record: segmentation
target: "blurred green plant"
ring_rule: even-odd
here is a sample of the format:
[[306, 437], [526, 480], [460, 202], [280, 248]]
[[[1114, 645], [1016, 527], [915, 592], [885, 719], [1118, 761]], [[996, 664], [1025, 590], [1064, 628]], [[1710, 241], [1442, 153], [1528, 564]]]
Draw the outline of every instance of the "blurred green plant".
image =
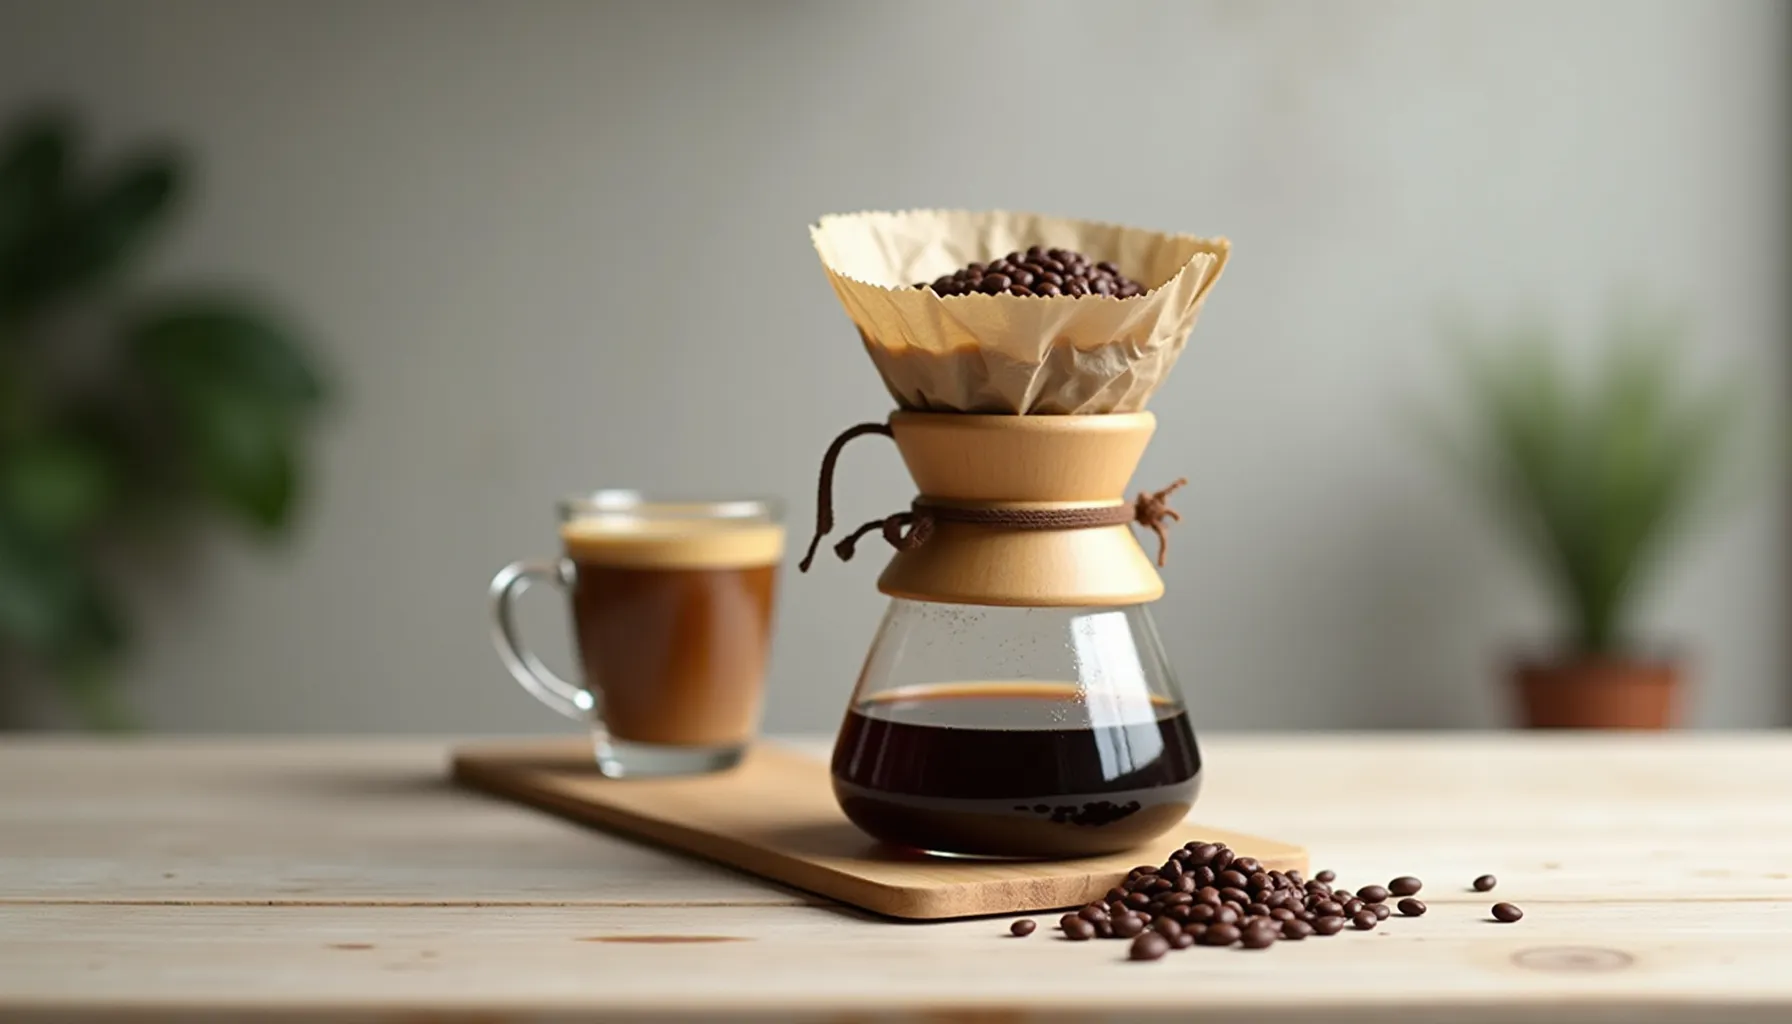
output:
[[77, 148], [77, 125], [61, 112], [37, 111], [18, 119], [0, 138], [0, 658], [0, 684], [34, 678], [54, 680], [89, 724], [105, 727], [126, 724], [112, 681], [129, 639], [127, 615], [105, 566], [122, 543], [195, 523], [209, 505], [269, 538], [287, 531], [301, 490], [301, 437], [326, 393], [319, 369], [289, 325], [255, 300], [229, 291], [165, 290], [127, 292], [120, 286], [176, 211], [188, 173], [180, 154], [163, 144], [140, 148], [102, 166], [88, 168]]
[[1741, 387], [1725, 384], [1696, 387], [1685, 383], [1680, 350], [1687, 333], [1678, 317], [1632, 305], [1609, 320], [1604, 343], [1587, 372], [1577, 374], [1565, 363], [1556, 333], [1537, 322], [1466, 348], [1464, 363], [1469, 430], [1453, 437], [1443, 435], [1455, 459], [1489, 500], [1500, 523], [1545, 582], [1563, 618], [1565, 655], [1616, 656], [1638, 653], [1631, 620], [1637, 599], [1676, 541], [1710, 508], [1744, 405]]

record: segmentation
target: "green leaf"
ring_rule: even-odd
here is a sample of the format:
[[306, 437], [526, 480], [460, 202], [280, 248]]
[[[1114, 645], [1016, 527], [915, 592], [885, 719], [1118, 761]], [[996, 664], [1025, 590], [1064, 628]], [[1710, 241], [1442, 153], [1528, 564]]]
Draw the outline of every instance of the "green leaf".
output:
[[116, 606], [76, 549], [38, 536], [8, 516], [0, 516], [0, 637], [34, 657], [52, 662], [100, 664], [113, 658], [125, 647], [126, 629]]
[[41, 240], [27, 262], [19, 268], [26, 305], [35, 305], [105, 282], [128, 265], [130, 259], [143, 249], [174, 208], [181, 181], [179, 162], [173, 153], [150, 151], [131, 156], [91, 193], [75, 195]]
[[278, 409], [252, 393], [219, 387], [193, 387], [179, 391], [177, 416], [186, 456], [208, 491], [223, 506], [253, 526], [275, 533], [288, 524], [296, 489], [296, 470], [291, 432]]
[[25, 529], [41, 535], [64, 539], [91, 527], [107, 511], [119, 488], [120, 475], [106, 450], [76, 435], [35, 438], [6, 452], [0, 459], [0, 501]]
[[238, 297], [197, 295], [159, 304], [141, 314], [128, 329], [129, 345], [150, 373], [177, 386], [226, 387], [244, 390], [287, 410], [300, 413], [322, 403], [327, 392], [322, 377], [293, 331], [271, 314]]
[[67, 188], [67, 179], [75, 132], [71, 121], [60, 112], [42, 111], [20, 120], [0, 142], [0, 308], [4, 308], [25, 260], [29, 259], [28, 244], [42, 234], [45, 224], [59, 208]]

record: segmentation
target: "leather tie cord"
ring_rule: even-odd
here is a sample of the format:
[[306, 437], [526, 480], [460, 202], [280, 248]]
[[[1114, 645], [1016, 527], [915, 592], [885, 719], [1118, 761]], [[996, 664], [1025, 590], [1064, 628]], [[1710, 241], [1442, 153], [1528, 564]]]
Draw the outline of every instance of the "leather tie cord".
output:
[[[907, 551], [927, 541], [937, 522], [950, 521], [1028, 530], [1063, 530], [1127, 524], [1135, 521], [1153, 531], [1160, 543], [1156, 564], [1163, 567], [1167, 551], [1166, 521], [1180, 521], [1181, 516], [1166, 503], [1169, 495], [1188, 482], [1182, 478], [1154, 493], [1140, 493], [1132, 505], [1048, 509], [984, 507], [967, 508], [916, 499], [908, 510], [865, 523], [833, 546], [836, 554], [843, 562], [852, 559], [858, 541], [875, 530], [897, 551]], [[838, 459], [846, 443], [866, 434], [894, 435], [885, 423], [862, 423], [847, 429], [832, 442], [824, 456], [819, 477], [816, 529], [798, 571], [809, 571], [821, 540], [834, 529], [833, 479]]]

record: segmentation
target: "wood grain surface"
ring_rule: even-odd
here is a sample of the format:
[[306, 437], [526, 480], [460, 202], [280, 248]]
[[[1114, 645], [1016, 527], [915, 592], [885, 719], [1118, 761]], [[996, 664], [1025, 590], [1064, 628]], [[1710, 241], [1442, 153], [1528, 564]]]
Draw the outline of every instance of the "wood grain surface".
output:
[[1276, 870], [1307, 869], [1306, 851], [1292, 844], [1189, 823], [1141, 849], [1109, 856], [1054, 862], [978, 862], [926, 857], [888, 848], [869, 839], [848, 821], [835, 801], [826, 764], [811, 755], [763, 744], [732, 772], [695, 777], [617, 781], [604, 778], [594, 769], [588, 740], [542, 741], [462, 747], [453, 756], [454, 777], [466, 785], [585, 822], [661, 844], [884, 915], [909, 919], [939, 919], [1067, 908], [1098, 899], [1140, 862], [1160, 863], [1168, 851], [1191, 840], [1222, 842]]
[[[1779, 1022], [1792, 1013], [1792, 736], [1726, 733], [1658, 736], [1484, 735], [1203, 736], [1210, 774], [1197, 814], [1256, 834], [1290, 836], [1354, 885], [1410, 873], [1425, 879], [1426, 917], [1264, 951], [1190, 949], [1149, 965], [1126, 962], [1123, 943], [1065, 943], [1045, 926], [1029, 939], [1008, 938], [1005, 918], [898, 924], [758, 879], [450, 786], [447, 742], [258, 739], [0, 742], [0, 1019], [9, 1021], [320, 1020], [342, 1022], [651, 1020], [971, 1021], [1209, 1019], [1244, 1022]], [[1485, 918], [1494, 896], [1524, 906], [1524, 921], [1502, 926]], [[1486, 871], [1502, 879], [1493, 895], [1469, 892], [1467, 881]]]

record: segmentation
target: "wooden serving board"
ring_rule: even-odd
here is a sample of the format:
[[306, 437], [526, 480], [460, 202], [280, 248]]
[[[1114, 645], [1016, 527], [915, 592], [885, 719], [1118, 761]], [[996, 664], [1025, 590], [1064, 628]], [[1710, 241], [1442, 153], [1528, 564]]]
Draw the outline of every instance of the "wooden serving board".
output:
[[897, 918], [936, 919], [1037, 911], [1073, 906], [1099, 898], [1137, 864], [1160, 864], [1172, 849], [1191, 840], [1220, 841], [1274, 869], [1307, 869], [1307, 851], [1293, 844], [1187, 823], [1138, 850], [1116, 855], [1057, 862], [970, 861], [931, 857], [882, 845], [853, 827], [835, 804], [826, 763], [774, 745], [759, 745], [735, 770], [718, 774], [667, 779], [611, 780], [600, 776], [592, 760], [589, 741], [557, 739], [460, 748], [453, 753], [453, 776], [463, 785], [758, 874], [765, 878]]

